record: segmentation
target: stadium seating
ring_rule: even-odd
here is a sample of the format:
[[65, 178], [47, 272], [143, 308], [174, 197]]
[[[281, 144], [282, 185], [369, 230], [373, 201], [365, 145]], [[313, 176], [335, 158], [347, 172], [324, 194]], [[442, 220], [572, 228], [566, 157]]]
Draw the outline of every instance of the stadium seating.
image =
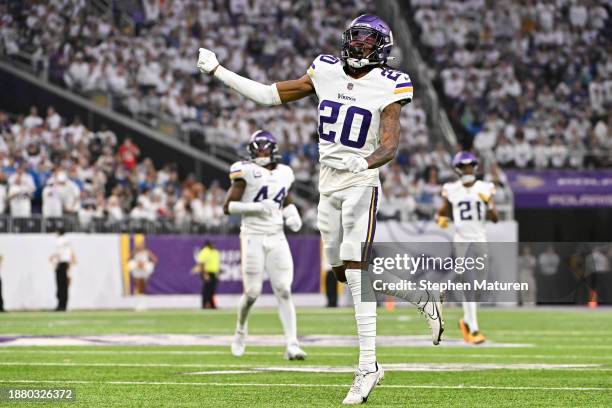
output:
[[[338, 34], [358, 10], [374, 11], [374, 2], [366, 0], [356, 0], [332, 5], [312, 1], [295, 4], [276, 2], [272, 8], [265, 1], [254, 1], [246, 11], [240, 2], [220, 3], [182, 2], [182, 7], [147, 7], [127, 11], [132, 24], [124, 27], [106, 16], [100, 16], [79, 3], [64, 7], [61, 3], [11, 5], [7, 11], [6, 37], [8, 54], [16, 54], [24, 48], [36, 57], [34, 63], [49, 80], [98, 101], [110, 101], [111, 106], [167, 133], [176, 128], [204, 133], [205, 145], [213, 152], [230, 152], [225, 159], [234, 160], [238, 157], [246, 137], [258, 128], [267, 128], [279, 138], [283, 161], [295, 170], [297, 183], [315, 195], [318, 172], [316, 136], [317, 113], [309, 100], [278, 107], [260, 107], [197, 72], [195, 61], [199, 46], [213, 48], [220, 60], [231, 69], [263, 82], [271, 82], [301, 76], [311, 61], [321, 52], [337, 54], [339, 44]], [[412, 103], [402, 110], [400, 147], [395, 165], [381, 169], [384, 195], [389, 204], [381, 216], [400, 219], [429, 219], [438, 204], [440, 185], [454, 176], [450, 163], [451, 154], [461, 148], [450, 151], [430, 140], [425, 111], [417, 97]], [[503, 173], [486, 166], [486, 177], [500, 186], [499, 204], [509, 203]], [[41, 21], [54, 21], [54, 30], [39, 29]]]
[[595, 1], [523, 1], [511, 2], [412, 0], [406, 10], [414, 35], [420, 41], [420, 48], [434, 74], [439, 93], [444, 97], [447, 110], [457, 130], [463, 130], [465, 145], [473, 145], [480, 155], [504, 167], [531, 168], [584, 168], [609, 167], [612, 162], [612, 55], [609, 51], [612, 44], [611, 3]]
[[[58, 229], [109, 232], [140, 231], [153, 232], [195, 231], [220, 228], [224, 219], [222, 204], [225, 193], [215, 180], [207, 187], [190, 177], [179, 181], [177, 170], [171, 162], [157, 169], [150, 158], [142, 157], [138, 148], [128, 137], [118, 146], [116, 134], [106, 129], [94, 132], [82, 125], [77, 117], [69, 124], [50, 106], [44, 118], [39, 115], [36, 107], [32, 107], [29, 114], [10, 117], [6, 112], [0, 112], [0, 230], [16, 232], [52, 231]], [[1, 217], [6, 213], [13, 217]]]

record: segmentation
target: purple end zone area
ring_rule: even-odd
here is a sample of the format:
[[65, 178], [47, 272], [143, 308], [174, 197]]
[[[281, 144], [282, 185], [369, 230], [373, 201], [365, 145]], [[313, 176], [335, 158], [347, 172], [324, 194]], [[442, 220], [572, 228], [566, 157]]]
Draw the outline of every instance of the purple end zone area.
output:
[[[201, 292], [202, 282], [200, 277], [192, 274], [191, 270], [195, 263], [193, 254], [209, 240], [221, 251], [222, 263], [217, 290], [217, 294], [238, 294], [242, 292], [242, 283], [240, 277], [240, 242], [238, 236], [216, 235], [192, 235], [188, 236], [174, 235], [152, 235], [146, 237], [146, 245], [158, 258], [158, 263], [147, 285], [147, 294], [197, 294]], [[293, 293], [318, 293], [320, 289], [320, 237], [315, 235], [287, 236], [293, 257], [294, 265], [294, 278], [292, 287]], [[270, 285], [266, 282], [263, 288], [263, 293], [272, 293]]]

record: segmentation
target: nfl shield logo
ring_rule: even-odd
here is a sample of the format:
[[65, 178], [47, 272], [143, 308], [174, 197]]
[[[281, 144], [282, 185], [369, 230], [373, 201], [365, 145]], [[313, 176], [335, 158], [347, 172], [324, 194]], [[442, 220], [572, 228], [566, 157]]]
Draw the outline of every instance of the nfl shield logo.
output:
[[354, 89], [353, 88], [353, 83], [348, 83], [347, 85], [347, 89], [350, 90]]

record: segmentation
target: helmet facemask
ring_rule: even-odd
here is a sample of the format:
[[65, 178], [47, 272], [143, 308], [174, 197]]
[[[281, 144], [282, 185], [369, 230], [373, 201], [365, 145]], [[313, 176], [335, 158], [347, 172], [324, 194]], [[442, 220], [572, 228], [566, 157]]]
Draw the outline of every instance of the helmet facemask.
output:
[[351, 68], [360, 68], [371, 65], [382, 65], [389, 59], [389, 55], [393, 41], [392, 32], [386, 35], [372, 28], [363, 26], [349, 27], [342, 35], [342, 46], [341, 59], [345, 61]]
[[263, 139], [257, 139], [253, 141], [248, 145], [248, 149], [250, 153], [251, 159], [258, 165], [263, 167], [269, 165], [275, 161], [275, 156], [277, 149], [277, 145], [271, 141], [267, 139], [261, 138]]

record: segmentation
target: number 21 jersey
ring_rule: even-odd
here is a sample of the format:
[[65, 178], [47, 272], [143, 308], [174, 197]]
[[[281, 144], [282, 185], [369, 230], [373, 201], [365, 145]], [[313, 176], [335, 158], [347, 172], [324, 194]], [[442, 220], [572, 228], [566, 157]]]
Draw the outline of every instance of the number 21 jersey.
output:
[[353, 154], [366, 158], [379, 146], [380, 140], [379, 130], [381, 113], [385, 107], [394, 102], [407, 103], [411, 101], [413, 96], [413, 86], [407, 74], [387, 68], [376, 67], [359, 79], [355, 79], [346, 74], [339, 59], [330, 55], [320, 55], [312, 63], [307, 72], [313, 83], [319, 102], [318, 108], [319, 112], [318, 132], [319, 136], [319, 153], [321, 164], [319, 187], [320, 192], [324, 194], [329, 193], [353, 186], [377, 186], [379, 182], [378, 169], [369, 169], [356, 174], [343, 170], [339, 170], [343, 158]]
[[442, 188], [442, 196], [446, 198], [452, 206], [453, 218], [453, 222], [455, 225], [455, 231], [454, 242], [486, 242], [486, 232], [485, 228], [487, 207], [485, 202], [481, 199], [480, 194], [486, 197], [492, 197], [495, 193], [495, 186], [491, 183], [478, 180], [470, 187], [465, 186], [458, 180], [453, 182], [445, 183]]

